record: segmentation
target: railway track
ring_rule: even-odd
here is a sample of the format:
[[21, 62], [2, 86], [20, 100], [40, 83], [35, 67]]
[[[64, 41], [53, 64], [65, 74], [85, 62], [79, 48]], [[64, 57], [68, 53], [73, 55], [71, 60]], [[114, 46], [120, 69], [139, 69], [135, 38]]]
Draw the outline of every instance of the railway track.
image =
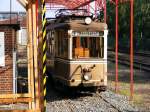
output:
[[[148, 51], [143, 51], [145, 52], [138, 51], [140, 52], [134, 52], [135, 57], [136, 56], [139, 56], [150, 57], [150, 52]], [[126, 54], [128, 54], [129, 56], [130, 53], [126, 51], [122, 50], [120, 51], [119, 52], [119, 53]], [[115, 53], [116, 52], [112, 49], [108, 49], [109, 54], [111, 52]]]
[[139, 56], [150, 57], [150, 52], [135, 52], [134, 54]]
[[[149, 53], [143, 54], [145, 53], [136, 53], [136, 55], [134, 55], [134, 68], [137, 68], [141, 70], [150, 71], [150, 57]], [[118, 58], [118, 62], [121, 64], [130, 66], [130, 58], [129, 54], [125, 53], [119, 53]], [[115, 52], [109, 51], [108, 54], [108, 60], [114, 62], [115, 62]]]
[[123, 112], [118, 108], [112, 103], [103, 97], [100, 93], [96, 93], [96, 96], [100, 97], [101, 99], [109, 105], [118, 112]]
[[[126, 112], [133, 111], [135, 112], [137, 109], [134, 107], [132, 107], [126, 98], [126, 97], [123, 96], [123, 97], [108, 90], [109, 91], [98, 93], [77, 93], [73, 95], [71, 94], [72, 95], [65, 94], [61, 92], [52, 89], [48, 89], [50, 90], [47, 94], [47, 112]], [[70, 92], [69, 90], [68, 92]]]

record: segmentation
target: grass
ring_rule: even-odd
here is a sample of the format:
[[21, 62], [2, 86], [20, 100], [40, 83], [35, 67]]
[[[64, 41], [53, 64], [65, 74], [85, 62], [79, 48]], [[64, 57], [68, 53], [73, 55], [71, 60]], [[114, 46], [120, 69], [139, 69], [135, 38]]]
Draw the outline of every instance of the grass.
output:
[[[134, 87], [133, 100], [129, 102], [131, 102], [131, 104], [135, 105], [140, 108], [142, 108], [145, 110], [142, 112], [147, 111], [145, 112], [150, 111], [150, 103], [149, 103], [146, 101], [150, 98], [150, 94], [147, 92], [143, 92], [144, 88], [145, 90], [149, 88], [150, 88], [150, 84], [149, 80], [150, 81], [149, 77], [145, 77], [145, 76], [149, 76], [149, 73], [142, 72], [139, 70], [134, 70]], [[119, 81], [118, 83], [119, 91], [118, 93], [120, 94], [128, 97], [129, 100], [130, 96], [130, 71], [129, 67], [126, 67], [119, 64], [119, 68], [118, 69], [119, 73], [118, 77], [119, 75]], [[115, 63], [113, 63], [109, 62], [108, 67], [108, 84], [109, 88], [113, 91], [115, 91]]]

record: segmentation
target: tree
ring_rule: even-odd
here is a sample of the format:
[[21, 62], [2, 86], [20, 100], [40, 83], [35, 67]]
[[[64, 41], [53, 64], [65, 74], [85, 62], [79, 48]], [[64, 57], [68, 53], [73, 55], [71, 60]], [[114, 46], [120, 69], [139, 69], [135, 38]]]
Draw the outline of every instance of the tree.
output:
[[[149, 38], [150, 33], [149, 28], [150, 30], [150, 2], [147, 1], [149, 0], [134, 0], [134, 47], [136, 51], [143, 50], [145, 50], [150, 51], [150, 46], [149, 48], [150, 40], [150, 36]], [[128, 49], [129, 47], [130, 29], [130, 4], [128, 3], [122, 3], [124, 4], [119, 4], [119, 40], [119, 49]], [[110, 44], [109, 45], [114, 48], [115, 42], [115, 5], [114, 5], [109, 2], [107, 4], [108, 26], [109, 30], [109, 38], [108, 42], [112, 44]], [[113, 45], [112, 42], [113, 40], [114, 44]]]

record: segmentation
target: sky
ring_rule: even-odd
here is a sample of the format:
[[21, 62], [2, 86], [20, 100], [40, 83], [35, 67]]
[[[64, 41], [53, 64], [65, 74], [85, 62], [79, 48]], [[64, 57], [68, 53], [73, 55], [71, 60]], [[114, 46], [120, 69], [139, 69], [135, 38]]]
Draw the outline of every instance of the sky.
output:
[[[12, 3], [11, 8], [12, 6], [11, 11], [21, 12], [19, 11], [25, 11], [24, 7], [21, 6], [17, 0], [11, 0]], [[0, 8], [0, 12], [6, 11], [10, 11], [10, 0], [0, 0], [1, 1]], [[54, 15], [55, 15], [53, 11], [47, 11], [47, 12], [46, 16], [49, 17], [54, 17]]]
[[[25, 11], [24, 7], [22, 7], [19, 3], [18, 1], [17, 3], [17, 0], [0, 0], [1, 1], [0, 8], [0, 12], [5, 11], [10, 11], [10, 1], [12, 2], [11, 6], [11, 8], [12, 6], [11, 11], [21, 12], [19, 11]], [[47, 17], [54, 17], [55, 13], [55, 11], [47, 11], [46, 16]]]
[[[3, 11], [10, 11], [10, 0], [0, 0], [1, 1], [0, 4], [0, 12]], [[16, 1], [18, 0], [11, 0], [12, 2], [11, 8], [12, 6], [11, 10], [13, 11], [17, 11], [17, 12], [21, 11], [25, 11], [25, 9], [19, 4], [20, 3]]]

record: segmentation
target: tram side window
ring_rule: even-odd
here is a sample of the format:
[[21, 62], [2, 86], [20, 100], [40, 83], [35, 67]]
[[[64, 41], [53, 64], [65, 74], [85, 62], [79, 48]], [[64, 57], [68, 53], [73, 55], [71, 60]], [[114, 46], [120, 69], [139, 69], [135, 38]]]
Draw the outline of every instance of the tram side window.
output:
[[73, 37], [73, 58], [103, 58], [104, 54], [104, 41], [103, 37]]
[[53, 31], [49, 31], [47, 35], [47, 56], [51, 58], [55, 57], [54, 56], [54, 33], [53, 35], [54, 32]]
[[62, 58], [67, 58], [68, 56], [68, 40], [65, 34], [65, 31], [58, 31], [57, 34], [57, 42], [56, 40], [57, 44], [57, 55], [55, 56]]

